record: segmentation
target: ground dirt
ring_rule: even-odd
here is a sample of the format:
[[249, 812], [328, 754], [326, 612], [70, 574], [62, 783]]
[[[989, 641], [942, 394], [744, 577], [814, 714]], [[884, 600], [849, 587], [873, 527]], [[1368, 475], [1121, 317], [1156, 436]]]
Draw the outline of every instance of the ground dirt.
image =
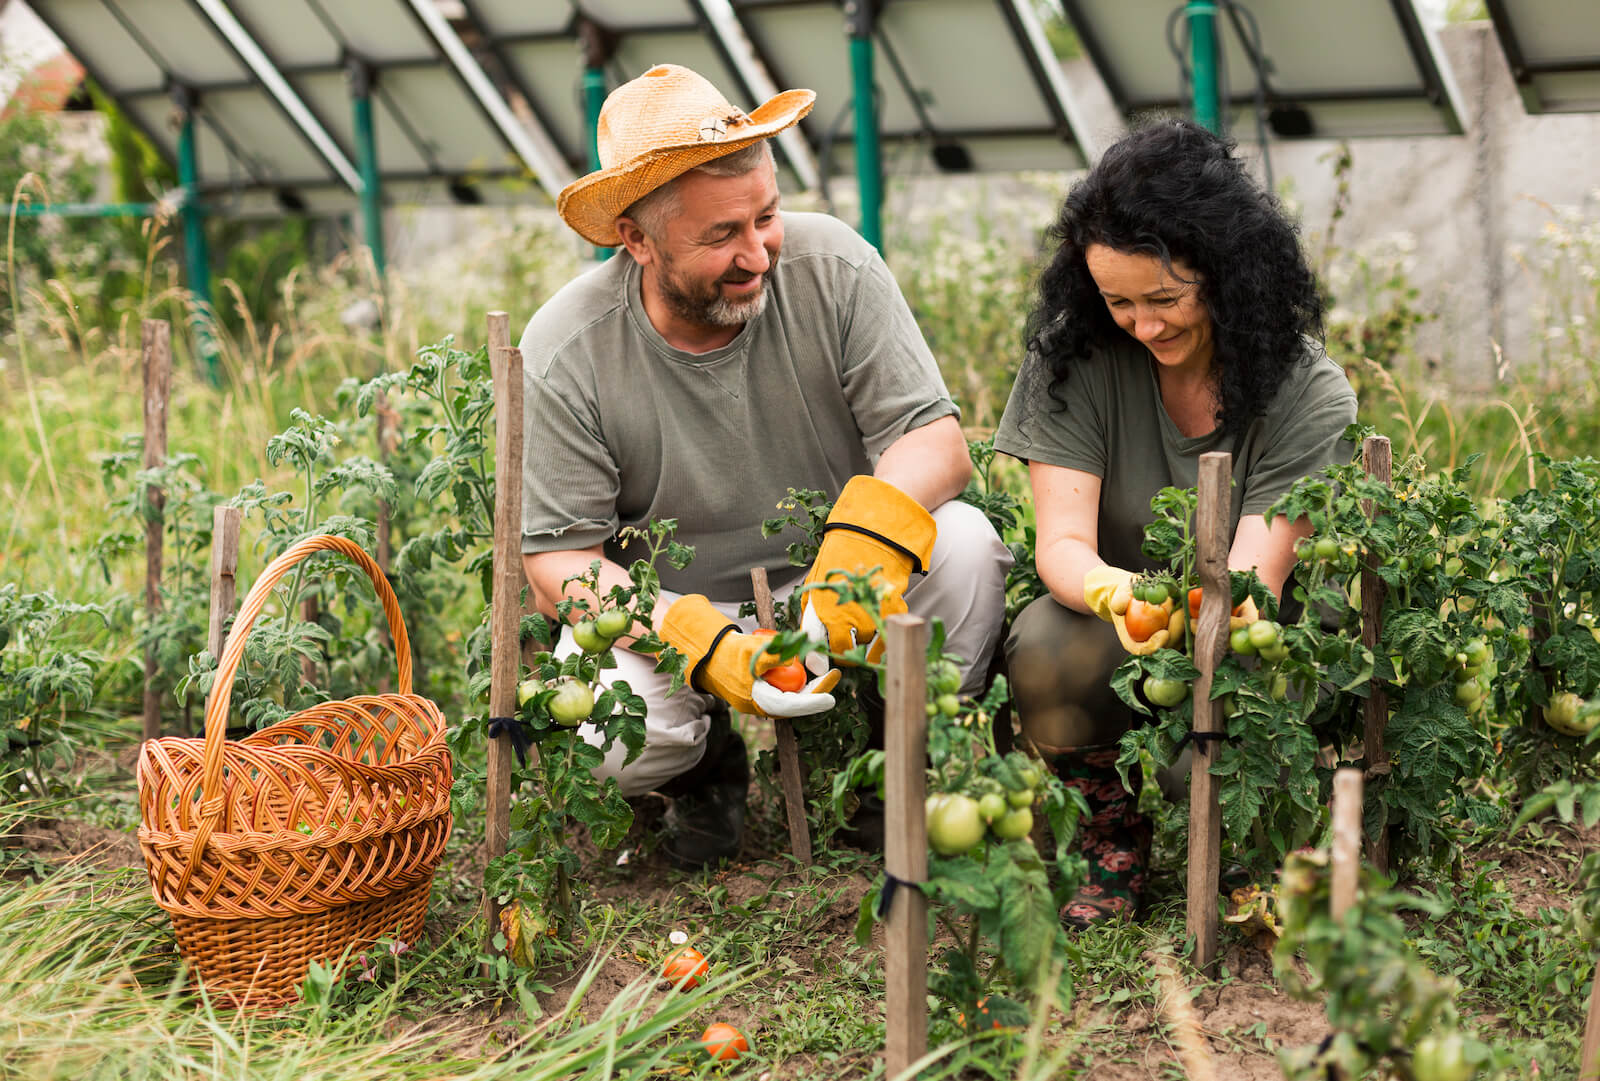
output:
[[[815, 972], [858, 949], [853, 936], [860, 902], [882, 865], [871, 858], [840, 870], [800, 869], [787, 859], [788, 839], [784, 820], [769, 796], [752, 782], [752, 816], [740, 862], [692, 878], [670, 869], [654, 845], [664, 801], [652, 795], [635, 800], [636, 822], [620, 852], [602, 853], [584, 845], [586, 877], [601, 900], [675, 911], [685, 929], [716, 920], [707, 897], [723, 908], [803, 894], [816, 911], [793, 941], [768, 943], [771, 956], [811, 956]], [[1205, 983], [1190, 973], [1176, 991], [1191, 996], [1191, 1009], [1215, 1077], [1237, 1081], [1281, 1078], [1271, 1047], [1316, 1044], [1329, 1032], [1320, 1005], [1290, 999], [1273, 979], [1269, 938], [1250, 938], [1225, 925], [1221, 959], [1226, 977]], [[1063, 1028], [1077, 1032], [1080, 1050], [1071, 1063], [1093, 1081], [1155, 1081], [1200, 1074], [1183, 1072], [1170, 997], [1153, 1009], [1146, 994], [1109, 1007], [1093, 987], [1080, 986], [1075, 1009]], [[1499, 864], [1497, 874], [1523, 913], [1566, 905], [1582, 853], [1600, 848], [1600, 830], [1563, 831], [1546, 849], [1486, 849], [1463, 854], [1468, 861]], [[110, 869], [143, 865], [133, 833], [77, 822], [43, 818], [30, 820], [0, 840], [0, 845], [28, 852], [37, 862], [87, 861]], [[590, 1020], [659, 966], [661, 958], [613, 952], [585, 984], [582, 971], [551, 971], [539, 999], [547, 1015], [565, 1010], [581, 983], [583, 992], [573, 1012]], [[418, 1023], [437, 1036], [441, 1058], [488, 1056], [528, 1028], [507, 1004], [421, 1019]], [[871, 1075], [876, 1057], [863, 1051], [826, 1059], [798, 1055], [772, 1070], [767, 1080], [825, 1077], [835, 1081]], [[759, 992], [724, 1003], [723, 1017], [759, 1041], [765, 996]], [[460, 881], [478, 881], [484, 862], [481, 846], [453, 856], [449, 872]], [[1159, 868], [1173, 891], [1181, 890], [1181, 868]], [[804, 967], [781, 974], [784, 981], [809, 978]], [[432, 934], [447, 934], [445, 923], [429, 920]], [[882, 949], [881, 927], [870, 949]], [[650, 993], [671, 994], [663, 982]]]

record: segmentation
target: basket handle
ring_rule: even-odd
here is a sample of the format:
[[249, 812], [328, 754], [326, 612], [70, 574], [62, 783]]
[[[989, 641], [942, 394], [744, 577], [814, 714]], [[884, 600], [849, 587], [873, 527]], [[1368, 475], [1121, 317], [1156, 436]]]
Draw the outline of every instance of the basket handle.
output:
[[320, 533], [297, 542], [276, 559], [261, 573], [241, 606], [223, 650], [206, 708], [202, 782], [204, 795], [199, 830], [195, 838], [197, 854], [209, 833], [225, 807], [221, 788], [224, 744], [231, 701], [231, 689], [253, 622], [270, 597], [273, 587], [297, 564], [319, 551], [335, 551], [347, 556], [366, 572], [375, 588], [385, 614], [398, 661], [398, 693], [409, 696], [412, 689], [412, 665], [410, 647], [398, 601], [381, 568], [363, 548], [347, 538]]

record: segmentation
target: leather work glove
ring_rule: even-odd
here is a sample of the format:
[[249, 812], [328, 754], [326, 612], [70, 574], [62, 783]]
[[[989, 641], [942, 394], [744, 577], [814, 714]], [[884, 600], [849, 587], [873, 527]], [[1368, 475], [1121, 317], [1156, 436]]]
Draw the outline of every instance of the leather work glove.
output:
[[841, 676], [835, 668], [806, 683], [799, 691], [782, 691], [760, 678], [761, 674], [779, 665], [779, 658], [765, 651], [770, 639], [742, 632], [702, 595], [690, 593], [669, 607], [660, 629], [661, 638], [687, 657], [691, 666], [687, 681], [694, 689], [714, 695], [743, 714], [790, 718], [817, 714], [834, 708], [835, 698], [829, 693]]
[[[883, 618], [908, 611], [903, 596], [913, 572], [925, 572], [938, 531], [931, 514], [897, 487], [869, 475], [857, 475], [846, 484], [827, 519], [818, 554], [803, 586], [818, 586], [842, 574], [871, 574], [870, 580], [879, 591], [879, 614]], [[814, 638], [826, 638], [829, 652], [837, 657], [869, 641], [868, 663], [876, 663], [882, 656], [884, 643], [877, 638], [877, 624], [860, 604], [841, 602], [838, 594], [824, 587], [805, 592], [801, 629]], [[807, 659], [807, 668], [816, 673], [828, 665], [830, 659], [815, 653]]]
[[1142, 642], [1135, 639], [1128, 631], [1125, 618], [1132, 599], [1131, 584], [1135, 576], [1132, 572], [1106, 564], [1091, 569], [1084, 577], [1083, 591], [1086, 604], [1092, 612], [1112, 625], [1125, 649], [1132, 655], [1148, 655], [1163, 647], [1182, 633], [1184, 612], [1170, 609], [1167, 625], [1156, 629]]

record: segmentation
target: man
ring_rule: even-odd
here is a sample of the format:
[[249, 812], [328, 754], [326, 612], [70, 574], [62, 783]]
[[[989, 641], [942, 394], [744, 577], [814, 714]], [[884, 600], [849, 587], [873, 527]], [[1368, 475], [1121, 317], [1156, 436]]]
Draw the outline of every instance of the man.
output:
[[[786, 694], [751, 676], [751, 662], [763, 652], [752, 623], [735, 618], [755, 566], [766, 568], [780, 600], [801, 583], [785, 556], [790, 537], [762, 538], [760, 528], [792, 486], [839, 496], [812, 576], [880, 569], [886, 608], [944, 619], [948, 651], [969, 659], [965, 690], [977, 690], [999, 637], [1010, 554], [979, 511], [956, 500], [972, 470], [956, 407], [894, 281], [877, 253], [842, 222], [820, 214], [782, 214], [769, 138], [806, 115], [816, 96], [806, 89], [781, 93], [746, 116], [694, 71], [664, 64], [613, 91], [601, 111], [597, 132], [601, 169], [570, 184], [557, 199], [562, 218], [588, 241], [624, 250], [560, 290], [531, 320], [521, 340], [526, 392], [523, 546], [526, 576], [547, 612], [569, 579], [601, 560], [600, 592], [628, 582], [618, 529], [671, 517], [697, 557], [684, 571], [659, 567], [664, 590], [655, 612], [659, 633], [691, 662], [690, 684], [671, 697], [652, 657], [618, 649], [618, 677], [647, 701], [646, 748], [626, 769], [617, 744], [601, 768], [630, 796], [656, 790], [670, 798], [664, 851], [679, 866], [698, 867], [738, 854], [749, 774], [745, 749], [718, 700], [746, 713], [798, 717], [832, 708], [832, 673]], [[871, 636], [872, 622], [825, 590], [807, 594], [806, 624], [838, 654]]]

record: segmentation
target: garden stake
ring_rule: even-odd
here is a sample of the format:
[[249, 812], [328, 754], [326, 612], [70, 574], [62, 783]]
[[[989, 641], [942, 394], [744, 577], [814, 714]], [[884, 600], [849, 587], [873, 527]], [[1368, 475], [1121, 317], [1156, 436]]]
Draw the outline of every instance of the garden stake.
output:
[[1363, 771], [1353, 767], [1344, 767], [1336, 772], [1333, 783], [1332, 822], [1333, 836], [1331, 856], [1331, 892], [1330, 913], [1335, 921], [1340, 921], [1356, 901], [1361, 857], [1363, 798]]
[[227, 627], [234, 613], [236, 602], [236, 580], [242, 508], [218, 505], [214, 510], [210, 576], [210, 597], [207, 642], [206, 648], [213, 658], [220, 662]]
[[[1365, 705], [1363, 743], [1367, 778], [1375, 780], [1390, 773], [1391, 765], [1384, 741], [1388, 712], [1387, 696], [1379, 682], [1374, 680]], [[1381, 615], [1385, 584], [1371, 565], [1363, 566], [1361, 577], [1362, 605], [1362, 644], [1375, 652], [1381, 639]], [[1367, 474], [1387, 485], [1391, 479], [1391, 444], [1385, 436], [1368, 436], [1362, 445], [1363, 465]], [[1388, 871], [1388, 828], [1379, 828], [1367, 841], [1367, 860], [1381, 872]], [[1372, 501], [1364, 501], [1364, 509], [1369, 517], [1373, 514]]]
[[903, 882], [911, 887], [896, 890], [888, 916], [885, 943], [886, 1013], [886, 1077], [898, 1078], [925, 1053], [927, 1038], [927, 899], [918, 887], [927, 877], [927, 838], [924, 806], [926, 781], [926, 653], [929, 629], [923, 618], [898, 613], [886, 621], [885, 785], [886, 823], [885, 852], [886, 891]]
[[[509, 316], [505, 311], [492, 311], [487, 314], [487, 343], [492, 357], [496, 349], [510, 347]], [[521, 616], [536, 615], [537, 609], [532, 595], [531, 584], [519, 579], [518, 593], [521, 597], [523, 584], [529, 586], [527, 597], [520, 604]], [[534, 655], [541, 651], [541, 644], [531, 638], [521, 644], [522, 663], [532, 666]], [[520, 524], [518, 525], [518, 548], [520, 552]], [[517, 471], [520, 476], [521, 465], [519, 461]], [[553, 649], [555, 642], [547, 643]]]
[[[171, 379], [171, 327], [165, 320], [143, 320], [141, 328], [144, 392], [144, 427], [143, 466], [147, 471], [158, 468], [166, 461], [168, 414]], [[163, 566], [164, 492], [155, 484], [147, 487], [148, 512], [146, 518], [146, 567], [145, 609], [147, 621], [153, 621], [162, 607], [160, 590]], [[145, 648], [145, 678], [143, 698], [143, 739], [153, 739], [161, 736], [160, 693], [157, 682], [157, 660], [154, 642]]]
[[1187, 859], [1187, 934], [1194, 942], [1194, 966], [1208, 976], [1217, 958], [1218, 896], [1220, 873], [1220, 816], [1218, 810], [1219, 779], [1211, 774], [1225, 720], [1210, 694], [1216, 666], [1228, 647], [1231, 593], [1227, 562], [1231, 454], [1211, 451], [1200, 457], [1198, 469], [1198, 499], [1195, 524], [1197, 569], [1201, 590], [1201, 605], [1195, 629], [1195, 662], [1199, 672], [1193, 688], [1193, 744], [1190, 777], [1191, 814]]
[[[784, 794], [792, 854], [803, 866], [811, 864], [813, 858], [796, 737], [792, 721], [788, 718], [773, 718], [781, 784]], [[774, 603], [765, 568], [757, 567], [750, 571], [759, 627], [769, 630], [775, 629]]]
[[[496, 480], [491, 607], [491, 674], [489, 712], [491, 717], [514, 717], [517, 710], [517, 687], [521, 667], [520, 626], [520, 599], [523, 576], [520, 560], [523, 404], [522, 359], [518, 349], [496, 346], [490, 354], [495, 403]], [[488, 739], [486, 815], [487, 853], [490, 862], [506, 853], [508, 844], [513, 747], [509, 735], [499, 735]], [[499, 928], [500, 903], [486, 891], [484, 903], [486, 917], [485, 944], [493, 952], [493, 939]]]
[[1600, 970], [1598, 970], [1591, 988], [1581, 1049], [1579, 1081], [1597, 1081], [1600, 1077]]

